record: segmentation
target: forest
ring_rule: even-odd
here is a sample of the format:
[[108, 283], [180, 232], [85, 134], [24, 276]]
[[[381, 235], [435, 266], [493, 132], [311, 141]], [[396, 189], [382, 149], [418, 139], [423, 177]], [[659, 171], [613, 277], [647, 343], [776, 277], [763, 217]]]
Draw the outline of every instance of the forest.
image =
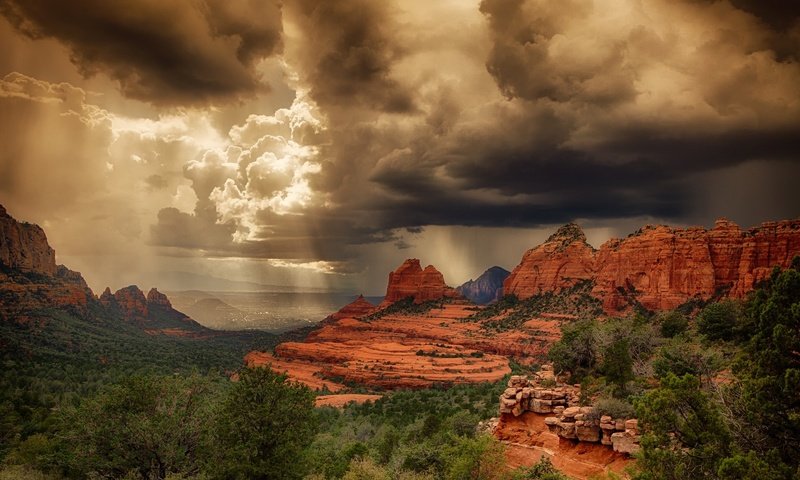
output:
[[[3, 369], [0, 378], [0, 479], [122, 478], [135, 479], [297, 478], [302, 479], [565, 479], [546, 459], [530, 468], [506, 469], [502, 444], [478, 425], [497, 414], [497, 400], [507, 381], [385, 393], [382, 399], [341, 409], [314, 407], [315, 392], [267, 369], [241, 369], [242, 353], [251, 347], [267, 348], [281, 339], [254, 333], [245, 338], [222, 337], [202, 342], [141, 335], [123, 325], [108, 327], [54, 310], [47, 326], [3, 324]], [[586, 318], [563, 324], [563, 338], [551, 347], [547, 360], [581, 386], [587, 402], [612, 415], [636, 415], [643, 429], [642, 448], [626, 475], [636, 479], [800, 479], [800, 260], [790, 268], [774, 274], [744, 301], [723, 300], [698, 306], [691, 315], [683, 309], [655, 314], [638, 312], [623, 318]], [[514, 363], [515, 375], [531, 371]]]

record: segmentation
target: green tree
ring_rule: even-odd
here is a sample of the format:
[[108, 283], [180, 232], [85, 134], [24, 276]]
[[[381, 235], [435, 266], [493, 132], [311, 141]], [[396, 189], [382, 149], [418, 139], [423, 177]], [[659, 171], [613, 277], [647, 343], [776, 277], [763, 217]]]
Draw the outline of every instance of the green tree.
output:
[[505, 464], [504, 447], [500, 442], [490, 435], [480, 435], [472, 438], [460, 437], [446, 449], [445, 457], [446, 471], [445, 478], [449, 480], [498, 480], [504, 477], [503, 468]]
[[524, 467], [519, 469], [512, 474], [512, 480], [568, 480], [569, 477], [563, 474], [555, 468], [549, 458], [543, 456], [535, 465], [526, 468]]
[[665, 313], [659, 316], [658, 320], [660, 323], [660, 332], [663, 337], [668, 338], [672, 338], [685, 332], [688, 327], [688, 319], [681, 313], [673, 310]]
[[607, 380], [615, 386], [613, 394], [617, 397], [623, 397], [625, 394], [625, 389], [626, 383], [634, 379], [633, 368], [633, 363], [630, 355], [629, 346], [629, 340], [625, 337], [614, 339], [606, 348], [603, 353], [603, 360], [601, 370]]
[[304, 457], [306, 448], [313, 440], [316, 428], [313, 393], [305, 386], [287, 381], [286, 375], [275, 373], [268, 368], [243, 369], [220, 408], [215, 430], [216, 452], [209, 470], [221, 478], [236, 479], [282, 479], [301, 478], [305, 472]]
[[733, 370], [741, 382], [741, 393], [751, 428], [757, 429], [763, 433], [763, 443], [754, 447], [763, 455], [773, 450], [778, 453], [782, 461], [796, 469], [800, 463], [800, 352], [800, 278], [800, 272], [792, 268], [781, 272], [776, 269], [767, 283], [754, 293], [746, 309], [746, 320], [752, 330], [752, 334]]
[[635, 402], [638, 419], [645, 432], [641, 440], [642, 449], [638, 464], [643, 469], [638, 478], [642, 480], [681, 480], [693, 478], [715, 478], [719, 462], [729, 455], [731, 437], [717, 406], [701, 389], [701, 385], [697, 377], [688, 374], [678, 377], [670, 373], [663, 379], [660, 387], [647, 393]]
[[64, 461], [68, 469], [81, 476], [93, 476], [117, 478], [131, 474], [150, 479], [162, 479], [171, 474], [194, 475], [199, 473], [207, 431], [206, 426], [211, 414], [212, 397], [215, 390], [209, 378], [195, 375], [186, 378], [178, 377], [139, 376], [130, 378], [83, 402], [78, 408], [67, 411], [62, 421], [63, 448], [68, 452]]
[[740, 314], [740, 310], [739, 306], [735, 301], [729, 300], [719, 302], [710, 304], [703, 309], [699, 314], [697, 318], [697, 324], [698, 332], [704, 335], [710, 340], [731, 340], [735, 339], [739, 331], [737, 325]]
[[686, 374], [697, 376], [701, 381], [706, 382], [710, 381], [712, 377], [720, 368], [722, 361], [717, 351], [712, 348], [703, 349], [696, 343], [681, 337], [671, 339], [658, 350], [652, 361], [653, 368], [657, 377], [661, 378], [665, 377], [670, 373], [680, 377]]
[[596, 349], [597, 339], [597, 323], [592, 320], [583, 320], [562, 327], [562, 338], [551, 346], [548, 356], [553, 363], [556, 371], [567, 371], [572, 373], [573, 377], [577, 380], [581, 379], [595, 368], [597, 361]]

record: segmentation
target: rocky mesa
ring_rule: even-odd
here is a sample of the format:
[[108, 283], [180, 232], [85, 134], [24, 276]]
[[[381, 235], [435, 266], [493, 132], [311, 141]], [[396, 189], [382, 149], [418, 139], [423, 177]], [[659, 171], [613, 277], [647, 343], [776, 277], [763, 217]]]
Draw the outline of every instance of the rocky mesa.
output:
[[431, 264], [422, 269], [419, 259], [407, 259], [395, 270], [389, 273], [386, 295], [379, 307], [384, 308], [389, 305], [400, 300], [411, 297], [415, 304], [442, 298], [455, 298], [460, 295], [452, 288], [446, 285], [443, 275]]
[[651, 310], [671, 309], [693, 299], [706, 300], [715, 296], [743, 297], [770, 274], [774, 266], [787, 267], [795, 255], [800, 255], [800, 219], [766, 223], [744, 230], [732, 222], [722, 219], [710, 230], [699, 227], [679, 228], [649, 225], [623, 239], [611, 239], [596, 250], [589, 245], [582, 230], [573, 223], [562, 227], [544, 243], [526, 252], [521, 261], [504, 282], [504, 293], [513, 294], [522, 299], [546, 292], [557, 292], [583, 281], [593, 282], [592, 295], [601, 300], [605, 311], [610, 314], [626, 309], [636, 302]]

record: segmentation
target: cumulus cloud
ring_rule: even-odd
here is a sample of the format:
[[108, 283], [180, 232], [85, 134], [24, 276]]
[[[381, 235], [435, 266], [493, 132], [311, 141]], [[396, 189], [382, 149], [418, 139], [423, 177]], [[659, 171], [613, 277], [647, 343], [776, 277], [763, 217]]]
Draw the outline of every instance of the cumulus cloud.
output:
[[55, 38], [69, 48], [72, 60], [84, 75], [105, 74], [117, 81], [122, 92], [131, 97], [160, 104], [205, 104], [229, 100], [263, 91], [268, 87], [261, 81], [255, 67], [259, 59], [279, 53], [282, 47], [281, 7], [279, 2], [244, 0], [181, 0], [177, 1], [139, 0], [114, 5], [100, 0], [81, 0], [65, 2], [56, 0], [4, 0], [0, 5], [0, 12], [22, 33], [31, 38]]

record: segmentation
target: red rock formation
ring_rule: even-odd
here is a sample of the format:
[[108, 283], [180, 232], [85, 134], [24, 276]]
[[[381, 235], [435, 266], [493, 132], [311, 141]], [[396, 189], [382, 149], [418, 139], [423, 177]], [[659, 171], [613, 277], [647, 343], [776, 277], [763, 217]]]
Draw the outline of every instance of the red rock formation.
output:
[[338, 320], [344, 318], [357, 318], [368, 315], [376, 310], [376, 306], [371, 303], [362, 296], [364, 295], [360, 295], [357, 299], [346, 305], [336, 312], [328, 316], [324, 321], [328, 322]]
[[44, 231], [37, 225], [18, 222], [6, 212], [4, 207], [0, 204], [0, 264], [4, 265], [9, 268], [24, 272], [34, 272], [52, 276], [56, 274], [55, 252], [49, 245]]
[[693, 298], [707, 299], [715, 295], [725, 295], [741, 298], [754, 288], [758, 282], [768, 277], [773, 267], [788, 267], [794, 255], [800, 255], [800, 220], [765, 223], [745, 231], [727, 220], [718, 220], [712, 230], [695, 227], [683, 229], [660, 226], [647, 226], [624, 239], [611, 239], [596, 252], [587, 245], [583, 234], [575, 224], [563, 227], [545, 243], [527, 252], [520, 263], [504, 283], [504, 292], [526, 298], [544, 292], [557, 292], [582, 280], [594, 281], [592, 294], [602, 300], [606, 312], [613, 313], [628, 307], [633, 299], [650, 309], [657, 310], [671, 309]]
[[110, 287], [106, 287], [102, 293], [99, 298], [99, 302], [106, 307], [110, 307], [115, 304], [115, 299], [112, 292], [111, 293]]
[[151, 288], [146, 297], [148, 306], [157, 305], [167, 308], [172, 308], [171, 303], [166, 295], [160, 292], [155, 288]]
[[738, 264], [738, 273], [730, 292], [730, 296], [743, 297], [754, 288], [757, 283], [769, 277], [772, 270], [776, 265], [784, 268], [790, 265], [794, 256], [800, 255], [800, 220], [763, 223], [760, 227], [753, 228], [743, 233], [742, 249]]
[[714, 270], [711, 260], [706, 232], [703, 228], [674, 229], [664, 226], [647, 226], [639, 233], [622, 240], [614, 239], [605, 243], [596, 254], [597, 270], [593, 294], [602, 300], [604, 309], [608, 312], [613, 312], [628, 306], [627, 296], [634, 294], [637, 300], [647, 308], [657, 310], [671, 309], [696, 296], [707, 298], [713, 294], [715, 289]]
[[132, 285], [114, 292], [114, 299], [116, 304], [122, 312], [126, 319], [133, 321], [140, 321], [146, 319], [148, 315], [148, 303], [143, 293], [136, 285]]
[[49, 246], [44, 232], [39, 226], [15, 221], [0, 205], [0, 304], [0, 318], [20, 318], [26, 312], [48, 307], [69, 308], [80, 313], [85, 313], [87, 304], [95, 297], [80, 274], [60, 265], [55, 265], [55, 251]]
[[443, 276], [435, 267], [429, 265], [423, 270], [418, 259], [408, 259], [394, 271], [389, 273], [389, 277], [386, 296], [380, 305], [380, 309], [405, 298], [413, 297], [415, 304], [446, 297], [453, 298], [458, 297], [458, 293], [453, 289], [445, 284]]
[[594, 250], [586, 241], [586, 236], [577, 224], [568, 224], [558, 229], [545, 243], [526, 252], [523, 257], [521, 262], [504, 281], [503, 292], [507, 294], [514, 294], [521, 299], [527, 298], [540, 293], [556, 291], [569, 287], [582, 280], [591, 279], [594, 275]]

